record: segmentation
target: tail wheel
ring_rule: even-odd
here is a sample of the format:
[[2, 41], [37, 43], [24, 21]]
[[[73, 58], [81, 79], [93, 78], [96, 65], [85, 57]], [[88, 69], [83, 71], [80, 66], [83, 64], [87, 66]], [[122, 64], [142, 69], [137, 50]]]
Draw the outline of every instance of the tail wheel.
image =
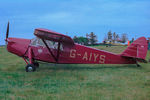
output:
[[28, 64], [26, 67], [26, 72], [32, 72], [36, 71], [36, 69], [35, 65], [31, 64]]

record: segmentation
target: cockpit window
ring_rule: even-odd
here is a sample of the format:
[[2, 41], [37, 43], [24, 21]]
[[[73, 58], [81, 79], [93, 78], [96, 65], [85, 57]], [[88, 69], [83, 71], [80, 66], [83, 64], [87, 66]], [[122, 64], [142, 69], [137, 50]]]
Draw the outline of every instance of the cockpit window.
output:
[[[51, 41], [49, 40], [45, 40], [47, 44], [49, 47], [49, 48], [58, 49], [58, 42]], [[61, 43], [60, 45], [60, 49], [62, 52], [63, 48], [63, 45]]]
[[41, 39], [36, 37], [37, 38], [33, 38], [31, 41], [31, 45], [36, 46], [45, 46], [45, 45]]
[[[31, 45], [34, 46], [41, 46], [46, 47], [42, 40], [40, 38], [36, 37], [35, 39], [34, 37], [31, 41]], [[58, 42], [51, 41], [49, 40], [45, 40], [46, 44], [47, 42], [48, 47], [54, 49], [58, 49]], [[60, 45], [60, 49], [62, 52], [63, 48], [63, 45], [61, 43]]]

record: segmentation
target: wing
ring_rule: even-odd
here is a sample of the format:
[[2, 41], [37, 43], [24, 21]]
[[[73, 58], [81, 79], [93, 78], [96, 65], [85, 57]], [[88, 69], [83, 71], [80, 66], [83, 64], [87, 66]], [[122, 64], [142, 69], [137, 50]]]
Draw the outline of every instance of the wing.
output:
[[66, 35], [64, 35], [60, 33], [55, 32], [50, 30], [38, 28], [37, 30], [36, 28], [34, 33], [36, 36], [45, 40], [49, 40], [57, 42], [61, 42], [62, 43], [74, 45], [74, 42], [72, 38]]

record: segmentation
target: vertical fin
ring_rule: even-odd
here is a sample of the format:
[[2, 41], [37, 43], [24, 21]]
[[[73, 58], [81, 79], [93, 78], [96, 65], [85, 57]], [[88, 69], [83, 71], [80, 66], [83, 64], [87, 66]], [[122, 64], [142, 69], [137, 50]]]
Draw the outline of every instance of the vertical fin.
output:
[[145, 37], [141, 37], [136, 40], [129, 46], [128, 47], [121, 55], [122, 56], [126, 57], [130, 57], [139, 59], [143, 59], [144, 60], [147, 54], [148, 46], [148, 45], [147, 41]]

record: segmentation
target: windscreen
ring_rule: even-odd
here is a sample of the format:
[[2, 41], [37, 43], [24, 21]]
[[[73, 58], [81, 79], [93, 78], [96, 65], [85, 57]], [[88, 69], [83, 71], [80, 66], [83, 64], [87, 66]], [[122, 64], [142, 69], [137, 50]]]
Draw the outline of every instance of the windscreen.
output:
[[[43, 39], [41, 39], [37, 37], [35, 39], [34, 37], [31, 41], [31, 45], [34, 46], [41, 46], [46, 47], [42, 40]], [[47, 43], [48, 47], [54, 49], [58, 49], [58, 42], [47, 40], [44, 41]], [[60, 49], [62, 52], [63, 48], [63, 45], [61, 43], [60, 45]]]

